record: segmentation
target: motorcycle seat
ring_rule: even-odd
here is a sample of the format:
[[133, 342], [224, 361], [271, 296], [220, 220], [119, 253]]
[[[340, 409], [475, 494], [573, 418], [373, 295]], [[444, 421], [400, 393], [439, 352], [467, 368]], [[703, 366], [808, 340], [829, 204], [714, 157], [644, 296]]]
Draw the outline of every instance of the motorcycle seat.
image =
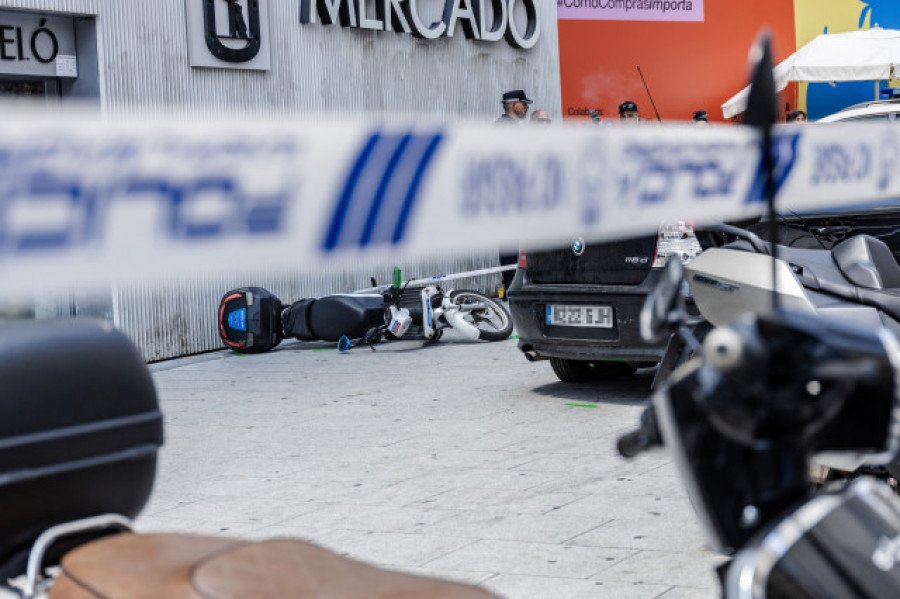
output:
[[886, 314], [896, 321], [900, 323], [900, 289], [891, 289], [877, 290], [862, 288], [857, 289], [859, 299], [861, 303], [874, 307]]
[[300, 340], [307, 341], [313, 341], [317, 339], [312, 331], [309, 320], [309, 315], [312, 305], [317, 301], [314, 299], [302, 299], [294, 303], [284, 310], [282, 317], [282, 332], [285, 337], [294, 337]]
[[234, 599], [242, 598], [271, 599], [289, 597], [296, 599], [497, 599], [494, 595], [474, 586], [418, 576], [382, 569], [343, 557], [315, 545], [297, 540], [283, 539], [254, 542], [218, 537], [181, 534], [120, 534], [81, 546], [64, 557], [61, 572], [48, 594], [49, 599]]
[[888, 246], [879, 239], [866, 235], [857, 235], [835, 245], [832, 250], [832, 255], [836, 265], [841, 272], [850, 282], [861, 287], [880, 290], [900, 288], [900, 267]]

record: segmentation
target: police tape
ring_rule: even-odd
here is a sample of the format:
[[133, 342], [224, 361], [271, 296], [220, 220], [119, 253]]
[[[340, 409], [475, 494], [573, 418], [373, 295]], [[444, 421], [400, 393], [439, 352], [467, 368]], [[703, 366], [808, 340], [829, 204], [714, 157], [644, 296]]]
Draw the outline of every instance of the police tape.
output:
[[[353, 263], [378, 255], [423, 257], [526, 243], [531, 248], [570, 243], [572, 239], [613, 239], [655, 232], [661, 221], [676, 219], [739, 219], [762, 213], [764, 179], [757, 133], [749, 128], [730, 126], [651, 125], [636, 127], [501, 128], [479, 123], [373, 122], [362, 120], [205, 119], [168, 117], [133, 119], [64, 114], [25, 113], [5, 116], [0, 132], [0, 282], [6, 289], [156, 279], [201, 273], [232, 273], [260, 267], [316, 267], [325, 263]], [[776, 181], [780, 208], [804, 211], [896, 202], [900, 194], [900, 144], [891, 125], [835, 124], [778, 127], [775, 133]]]

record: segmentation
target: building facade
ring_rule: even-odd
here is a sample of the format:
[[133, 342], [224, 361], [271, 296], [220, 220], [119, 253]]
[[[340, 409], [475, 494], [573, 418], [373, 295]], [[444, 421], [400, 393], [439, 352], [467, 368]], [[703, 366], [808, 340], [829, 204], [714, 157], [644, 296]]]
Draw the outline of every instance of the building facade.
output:
[[[545, 0], [153, 0], [0, 0], [0, 101], [24, 97], [53, 105], [84, 104], [106, 113], [139, 115], [161, 111], [182, 113], [188, 118], [320, 115], [351, 116], [396, 114], [483, 120], [487, 127], [500, 113], [500, 95], [508, 89], [522, 89], [557, 120], [561, 117], [559, 61], [555, 4]], [[215, 325], [215, 309], [224, 291], [237, 286], [262, 284], [287, 301], [368, 286], [372, 270], [325, 271], [313, 273], [259, 273], [257, 280], [197, 277], [162, 287], [75, 291], [65, 297], [34, 299], [34, 316], [100, 316], [115, 323], [133, 338], [149, 361], [221, 348]], [[411, 256], [403, 268], [412, 275], [427, 276], [497, 265], [494, 254], [473, 254], [424, 263]], [[486, 288], [496, 281], [471, 281]]]

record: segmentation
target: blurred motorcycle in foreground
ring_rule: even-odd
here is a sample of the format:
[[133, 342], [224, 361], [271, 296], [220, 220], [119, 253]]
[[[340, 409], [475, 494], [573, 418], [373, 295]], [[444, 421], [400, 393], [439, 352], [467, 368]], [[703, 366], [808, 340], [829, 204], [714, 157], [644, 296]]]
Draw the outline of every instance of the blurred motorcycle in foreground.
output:
[[659, 286], [649, 295], [641, 315], [642, 336], [658, 339], [675, 330], [697, 349], [695, 358], [680, 366], [652, 396], [652, 405], [643, 413], [640, 428], [620, 438], [617, 448], [628, 458], [665, 443], [675, 460], [696, 510], [716, 548], [734, 557], [720, 569], [724, 595], [729, 598], [896, 597], [900, 588], [900, 500], [883, 478], [861, 475], [816, 489], [809, 477], [810, 460], [823, 452], [850, 455], [874, 466], [895, 462], [900, 444], [900, 400], [898, 394], [900, 343], [888, 329], [849, 326], [814, 313], [776, 310], [769, 314], [752, 314], [708, 332], [702, 344], [693, 338], [680, 298], [684, 266], [672, 260]]

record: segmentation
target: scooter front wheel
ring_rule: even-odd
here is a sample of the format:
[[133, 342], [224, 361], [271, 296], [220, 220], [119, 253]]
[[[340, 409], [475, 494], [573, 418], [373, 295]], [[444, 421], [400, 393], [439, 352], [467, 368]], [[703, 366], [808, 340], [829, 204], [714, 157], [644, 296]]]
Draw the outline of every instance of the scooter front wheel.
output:
[[455, 290], [450, 293], [450, 300], [455, 304], [461, 307], [467, 314], [466, 319], [479, 330], [479, 339], [487, 341], [500, 341], [509, 338], [513, 329], [513, 324], [509, 312], [497, 301], [479, 292], [468, 290]]

